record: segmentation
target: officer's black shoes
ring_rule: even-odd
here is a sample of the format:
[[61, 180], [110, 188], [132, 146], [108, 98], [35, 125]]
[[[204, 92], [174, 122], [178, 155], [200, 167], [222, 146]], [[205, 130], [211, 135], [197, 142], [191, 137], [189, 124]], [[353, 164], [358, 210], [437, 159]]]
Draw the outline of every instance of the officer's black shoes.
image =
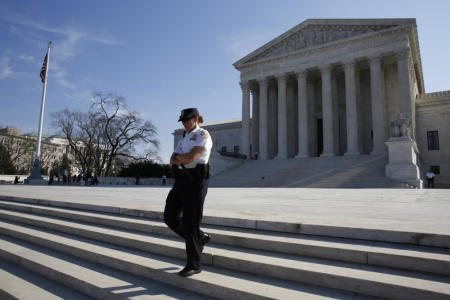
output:
[[185, 268], [181, 270], [178, 274], [183, 277], [189, 277], [193, 275], [197, 274], [201, 272], [201, 270], [200, 268], [196, 268], [198, 269], [192, 267], [186, 266]]
[[203, 246], [207, 244], [210, 240], [210, 235], [209, 235], [206, 233], [204, 233], [203, 237], [202, 241], [203, 239]]

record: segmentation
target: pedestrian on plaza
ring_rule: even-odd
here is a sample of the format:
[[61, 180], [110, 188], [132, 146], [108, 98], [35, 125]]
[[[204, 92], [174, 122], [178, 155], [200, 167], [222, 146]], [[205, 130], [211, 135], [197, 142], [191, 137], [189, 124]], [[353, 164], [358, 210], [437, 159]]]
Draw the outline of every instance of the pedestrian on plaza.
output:
[[66, 183], [70, 183], [69, 176], [69, 172], [66, 168], [64, 171], [63, 180], [64, 185]]
[[88, 170], [86, 176], [86, 182], [85, 184], [89, 186], [92, 185], [92, 174], [90, 170]]
[[[182, 121], [185, 131], [174, 152], [171, 157], [170, 162], [174, 171], [175, 178], [175, 182], [167, 197], [164, 215], [164, 219], [167, 225], [176, 233], [185, 239], [187, 258], [187, 264], [179, 273], [180, 276], [187, 277], [201, 272], [201, 256], [205, 244], [209, 242], [210, 236], [200, 229], [200, 224], [203, 214], [203, 207], [208, 188], [209, 170], [209, 158], [212, 146], [212, 140], [207, 130], [200, 128], [199, 124], [203, 123], [203, 119], [196, 108], [189, 108], [181, 111], [181, 115], [178, 121]], [[179, 216], [183, 214], [182, 218]]]
[[135, 185], [139, 185], [140, 183], [140, 175], [138, 172], [135, 177]]
[[434, 182], [435, 174], [432, 169], [433, 168], [429, 168], [429, 169], [426, 175], [427, 179], [427, 186], [429, 189], [431, 185], [431, 188], [434, 188]]
[[166, 180], [167, 178], [165, 174], [162, 176], [162, 185], [165, 186], [166, 184]]
[[54, 180], [54, 173], [52, 169], [50, 172], [50, 173], [48, 185], [52, 185]]

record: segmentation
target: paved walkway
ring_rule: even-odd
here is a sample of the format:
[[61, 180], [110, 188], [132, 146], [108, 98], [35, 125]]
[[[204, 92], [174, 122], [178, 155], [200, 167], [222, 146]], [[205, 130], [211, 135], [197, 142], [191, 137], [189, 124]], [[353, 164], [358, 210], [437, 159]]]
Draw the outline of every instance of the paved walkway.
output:
[[[409, 189], [324, 189], [302, 188], [210, 188], [206, 199], [204, 214], [210, 216], [277, 221], [307, 224], [333, 225], [337, 226], [408, 231], [442, 234], [450, 234], [450, 190], [430, 189], [419, 190]], [[91, 187], [43, 186], [9, 185], [0, 185], [0, 195], [63, 201], [158, 211], [163, 211], [169, 187]]]

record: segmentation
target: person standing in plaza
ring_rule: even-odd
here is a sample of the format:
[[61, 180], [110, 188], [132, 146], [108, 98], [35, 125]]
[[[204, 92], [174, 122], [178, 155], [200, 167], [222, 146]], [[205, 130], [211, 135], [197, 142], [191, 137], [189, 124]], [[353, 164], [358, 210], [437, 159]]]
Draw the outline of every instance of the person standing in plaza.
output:
[[431, 188], [429, 187], [434, 188], [434, 182], [435, 174], [431, 168], [430, 168], [427, 173], [426, 175], [427, 179], [427, 187], [429, 188]]
[[[207, 130], [200, 128], [199, 124], [203, 123], [203, 119], [196, 108], [190, 108], [182, 110], [178, 121], [182, 121], [185, 131], [174, 152], [171, 157], [170, 162], [175, 174], [175, 182], [167, 197], [164, 213], [164, 219], [166, 224], [176, 233], [185, 239], [187, 258], [187, 263], [184, 269], [179, 272], [180, 276], [187, 277], [201, 272], [201, 256], [204, 246], [211, 239], [209, 235], [200, 230], [200, 224], [203, 214], [203, 207], [208, 188], [209, 168], [209, 158], [212, 146], [212, 140]], [[184, 215], [180, 218], [181, 213]]]

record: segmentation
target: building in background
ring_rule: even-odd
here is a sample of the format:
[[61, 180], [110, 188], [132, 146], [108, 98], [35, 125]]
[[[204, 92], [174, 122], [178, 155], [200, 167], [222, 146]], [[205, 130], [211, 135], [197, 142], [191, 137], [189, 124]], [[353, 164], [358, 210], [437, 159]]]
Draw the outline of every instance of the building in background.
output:
[[[240, 73], [240, 83], [242, 90], [242, 119], [228, 122], [208, 123], [204, 127], [210, 131], [217, 150], [236, 151], [251, 159], [258, 153], [258, 160], [319, 157], [387, 155], [386, 177], [419, 186], [424, 172], [431, 168], [437, 174], [435, 182], [450, 185], [450, 91], [426, 93], [424, 84], [416, 19], [308, 19], [237, 61], [234, 66]], [[174, 133], [176, 143], [183, 131], [177, 129]]]
[[[8, 151], [13, 159], [13, 164], [17, 171], [23, 174], [28, 174], [33, 166], [35, 156], [37, 135], [31, 134], [20, 135], [20, 129], [12, 128], [6, 128], [0, 129], [0, 142]], [[45, 170], [44, 173], [49, 173], [52, 168], [55, 164], [61, 163], [64, 154], [68, 155], [69, 159], [73, 159], [71, 149], [66, 139], [62, 136], [52, 135], [54, 136], [43, 137], [41, 144], [41, 169]], [[73, 169], [70, 173], [77, 173], [77, 169]]]

